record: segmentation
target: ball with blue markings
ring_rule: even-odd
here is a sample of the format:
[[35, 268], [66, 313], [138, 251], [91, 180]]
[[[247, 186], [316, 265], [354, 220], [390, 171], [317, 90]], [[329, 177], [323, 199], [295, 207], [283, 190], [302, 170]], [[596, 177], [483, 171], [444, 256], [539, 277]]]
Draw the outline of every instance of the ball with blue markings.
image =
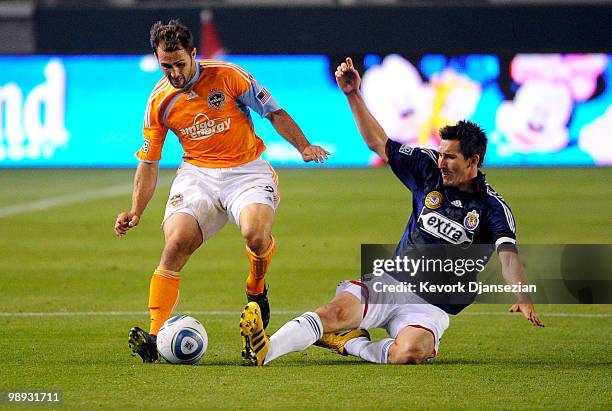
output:
[[195, 364], [204, 354], [207, 350], [208, 344], [208, 339], [207, 334], [202, 324], [196, 319], [192, 317], [184, 315], [180, 315], [169, 318], [160, 329], [157, 335], [157, 348], [161, 356], [168, 362], [174, 364]]

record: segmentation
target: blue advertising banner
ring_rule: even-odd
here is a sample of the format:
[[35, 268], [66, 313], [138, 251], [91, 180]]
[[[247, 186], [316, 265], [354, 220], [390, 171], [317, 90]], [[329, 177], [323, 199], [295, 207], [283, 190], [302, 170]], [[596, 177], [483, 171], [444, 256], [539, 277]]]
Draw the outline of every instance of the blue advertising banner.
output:
[[[485, 165], [612, 165], [612, 89], [609, 85], [612, 73], [611, 56], [604, 54], [575, 55], [517, 55], [508, 60], [494, 55], [445, 56], [429, 54], [412, 60], [398, 55], [365, 56], [362, 91], [367, 104], [391, 138], [414, 146], [438, 147], [437, 128], [464, 118], [472, 119], [483, 126], [490, 138]], [[146, 100], [161, 74], [154, 56], [83, 55], [79, 56], [0, 56], [0, 167], [133, 167], [137, 162], [134, 154], [142, 144], [142, 124]], [[379, 163], [359, 136], [346, 101], [335, 85], [331, 60], [326, 56], [309, 55], [305, 56], [227, 56], [223, 58], [243, 67], [268, 89], [283, 108], [291, 114], [311, 141], [328, 149], [333, 154], [326, 166], [367, 166]], [[276, 166], [304, 166], [299, 153], [276, 133], [268, 121], [252, 113], [256, 131], [268, 147], [263, 157]], [[172, 167], [181, 163], [182, 150], [177, 138], [169, 132], [160, 165]]]

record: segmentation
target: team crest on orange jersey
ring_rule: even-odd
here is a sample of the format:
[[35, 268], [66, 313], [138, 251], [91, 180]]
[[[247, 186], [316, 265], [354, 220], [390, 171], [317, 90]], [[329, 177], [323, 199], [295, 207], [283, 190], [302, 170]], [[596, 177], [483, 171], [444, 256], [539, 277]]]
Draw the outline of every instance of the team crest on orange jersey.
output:
[[479, 222], [479, 215], [477, 211], [475, 210], [471, 210], [473, 211], [468, 212], [463, 222], [464, 226], [469, 230], [473, 230], [478, 226]]
[[182, 204], [183, 202], [183, 195], [181, 194], [175, 194], [169, 199], [169, 203], [172, 207], [176, 207]]
[[425, 206], [430, 209], [436, 209], [440, 207], [442, 203], [442, 194], [437, 191], [432, 191], [427, 194], [425, 200]]
[[219, 91], [214, 91], [209, 94], [207, 98], [209, 107], [212, 108], [219, 110], [222, 108], [226, 101], [225, 95], [223, 92]]

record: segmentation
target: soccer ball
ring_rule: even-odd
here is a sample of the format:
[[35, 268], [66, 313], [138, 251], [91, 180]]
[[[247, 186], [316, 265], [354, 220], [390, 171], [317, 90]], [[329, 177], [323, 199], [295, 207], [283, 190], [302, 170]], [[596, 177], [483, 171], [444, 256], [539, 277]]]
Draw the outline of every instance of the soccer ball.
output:
[[169, 318], [162, 326], [157, 335], [157, 348], [161, 356], [168, 362], [174, 364], [195, 364], [203, 355], [207, 351], [208, 341], [207, 334], [203, 326], [199, 321], [192, 317], [184, 315], [180, 315]]

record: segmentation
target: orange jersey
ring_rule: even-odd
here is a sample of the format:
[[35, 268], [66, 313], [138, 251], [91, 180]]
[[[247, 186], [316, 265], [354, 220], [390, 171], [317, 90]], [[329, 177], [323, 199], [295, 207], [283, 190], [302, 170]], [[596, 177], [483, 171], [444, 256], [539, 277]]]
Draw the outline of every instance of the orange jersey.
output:
[[255, 133], [249, 111], [249, 107], [263, 117], [269, 113], [280, 109], [268, 91], [249, 74], [241, 68], [231, 63], [218, 60], [199, 60], [197, 64], [197, 72], [185, 87], [181, 89], [174, 88], [166, 77], [162, 78], [155, 87], [147, 103], [143, 127], [144, 143], [136, 155], [141, 161], [159, 161], [168, 129], [178, 136], [184, 151], [183, 157], [186, 162], [199, 166], [213, 168], [231, 167], [249, 162], [258, 158], [265, 149], [264, 143]]

